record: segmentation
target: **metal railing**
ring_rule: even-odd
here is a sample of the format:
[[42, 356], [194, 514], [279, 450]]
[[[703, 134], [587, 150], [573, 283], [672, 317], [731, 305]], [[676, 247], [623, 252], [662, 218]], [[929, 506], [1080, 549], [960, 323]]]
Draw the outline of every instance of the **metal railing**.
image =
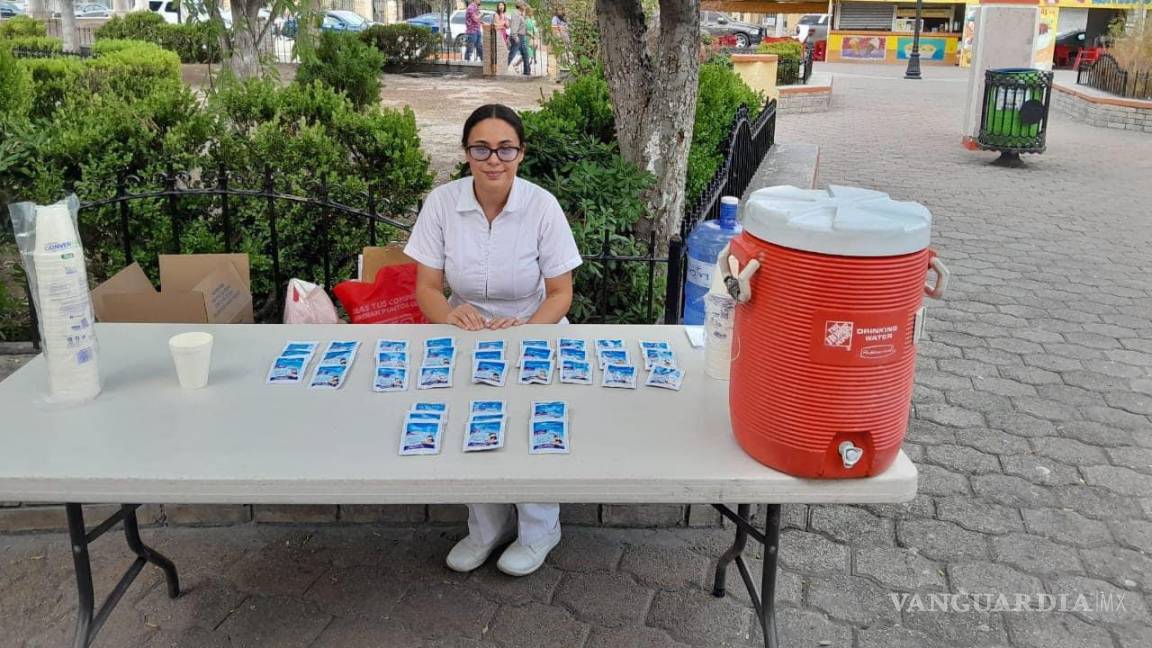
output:
[[755, 119], [750, 119], [748, 108], [742, 105], [737, 111], [727, 143], [725, 161], [699, 197], [686, 211], [679, 233], [673, 236], [669, 242], [668, 281], [665, 305], [665, 323], [678, 323], [682, 312], [681, 289], [686, 278], [685, 243], [688, 235], [699, 221], [719, 218], [720, 198], [729, 195], [742, 197], [761, 163], [775, 142], [777, 102], [770, 99]]
[[1077, 72], [1077, 84], [1094, 88], [1121, 97], [1152, 100], [1152, 71], [1129, 71], [1121, 67], [1114, 57], [1108, 54], [1102, 54], [1096, 61], [1086, 66], [1082, 66]]
[[[334, 254], [331, 233], [337, 219], [354, 220], [366, 246], [389, 242], [388, 233], [410, 230], [416, 210], [390, 208], [387, 197], [373, 187], [356, 198], [356, 205], [330, 199], [326, 180], [319, 180], [310, 197], [278, 190], [275, 170], [265, 166], [259, 188], [234, 188], [229, 170], [218, 165], [204, 184], [202, 168], [196, 174], [170, 169], [151, 182], [127, 174], [119, 177], [114, 195], [96, 200], [82, 200], [78, 218], [82, 229], [90, 216], [100, 209], [115, 209], [116, 243], [125, 264], [131, 263], [146, 252], [182, 253], [185, 228], [196, 218], [211, 220], [211, 229], [219, 234], [223, 253], [241, 250], [241, 239], [267, 241], [261, 249], [243, 248], [266, 256], [271, 288], [253, 296], [257, 321], [280, 321], [283, 307], [281, 300], [286, 279], [281, 223], [286, 208], [296, 206], [313, 215], [312, 248], [320, 256], [302, 263], [319, 265], [308, 270], [326, 288], [355, 275], [355, 252]], [[648, 237], [646, 254], [614, 254], [610, 232], [606, 232], [599, 249], [582, 251], [586, 264], [578, 271], [595, 273], [580, 297], [597, 306], [579, 319], [583, 322], [609, 322], [609, 313], [616, 311], [618, 281], [639, 263], [646, 283], [643, 300], [644, 321], [656, 321], [658, 270], [666, 265], [664, 323], [677, 323], [681, 315], [681, 294], [684, 278], [684, 239], [698, 221], [718, 217], [720, 196], [742, 194], [774, 141], [777, 103], [771, 100], [753, 120], [744, 106], [737, 111], [728, 140], [725, 161], [697, 200], [686, 210], [680, 232], [670, 240], [668, 256], [662, 256], [654, 233]], [[148, 202], [168, 220], [169, 241], [142, 241], [134, 226], [134, 205]], [[27, 294], [33, 344], [39, 349], [39, 332], [31, 294]], [[185, 202], [200, 200], [193, 210]], [[242, 213], [240, 202], [250, 204]]]

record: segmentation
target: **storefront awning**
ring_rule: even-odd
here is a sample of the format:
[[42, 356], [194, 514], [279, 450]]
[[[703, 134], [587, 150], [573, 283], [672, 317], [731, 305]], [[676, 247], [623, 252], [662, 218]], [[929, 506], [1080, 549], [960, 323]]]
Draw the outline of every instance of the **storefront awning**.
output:
[[794, 14], [815, 13], [822, 14], [828, 12], [828, 2], [799, 1], [781, 0], [777, 1], [767, 0], [704, 0], [701, 5], [701, 9], [705, 10], [731, 12], [742, 12], [768, 14]]

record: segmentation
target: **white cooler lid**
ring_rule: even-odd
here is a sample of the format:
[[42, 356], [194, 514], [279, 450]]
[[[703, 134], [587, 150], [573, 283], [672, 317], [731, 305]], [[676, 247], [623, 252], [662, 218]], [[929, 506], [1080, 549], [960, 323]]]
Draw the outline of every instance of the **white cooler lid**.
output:
[[806, 190], [791, 186], [768, 187], [753, 192], [745, 205], [742, 224], [745, 232], [767, 242], [794, 249], [833, 255], [874, 257], [909, 254], [924, 250], [930, 243], [932, 216], [928, 209], [918, 203], [891, 200], [887, 193], [859, 188], [831, 185], [828, 190]]

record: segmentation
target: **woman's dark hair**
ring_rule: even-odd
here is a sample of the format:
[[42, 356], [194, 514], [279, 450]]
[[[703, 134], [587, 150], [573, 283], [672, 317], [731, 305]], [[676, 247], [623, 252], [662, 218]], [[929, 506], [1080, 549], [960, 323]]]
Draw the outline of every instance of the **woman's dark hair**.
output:
[[507, 10], [505, 1], [497, 3], [496, 12], [499, 14], [506, 13]]
[[497, 119], [503, 121], [513, 128], [522, 147], [525, 143], [524, 130], [522, 120], [514, 110], [504, 104], [489, 104], [477, 108], [467, 119], [463, 127], [462, 146], [467, 147], [469, 143], [469, 137], [472, 130], [479, 122], [488, 119]]

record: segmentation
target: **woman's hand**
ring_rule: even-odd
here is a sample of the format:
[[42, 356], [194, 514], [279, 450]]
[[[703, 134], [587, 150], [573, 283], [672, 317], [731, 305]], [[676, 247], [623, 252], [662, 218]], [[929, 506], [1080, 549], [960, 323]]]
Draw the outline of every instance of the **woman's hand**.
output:
[[469, 331], [475, 331], [485, 329], [489, 324], [481, 315], [475, 307], [469, 304], [463, 304], [450, 311], [444, 323], [450, 324]]
[[497, 330], [505, 329], [523, 324], [525, 321], [511, 317], [504, 317], [502, 318], [498, 318], [491, 320], [488, 324], [488, 329]]

